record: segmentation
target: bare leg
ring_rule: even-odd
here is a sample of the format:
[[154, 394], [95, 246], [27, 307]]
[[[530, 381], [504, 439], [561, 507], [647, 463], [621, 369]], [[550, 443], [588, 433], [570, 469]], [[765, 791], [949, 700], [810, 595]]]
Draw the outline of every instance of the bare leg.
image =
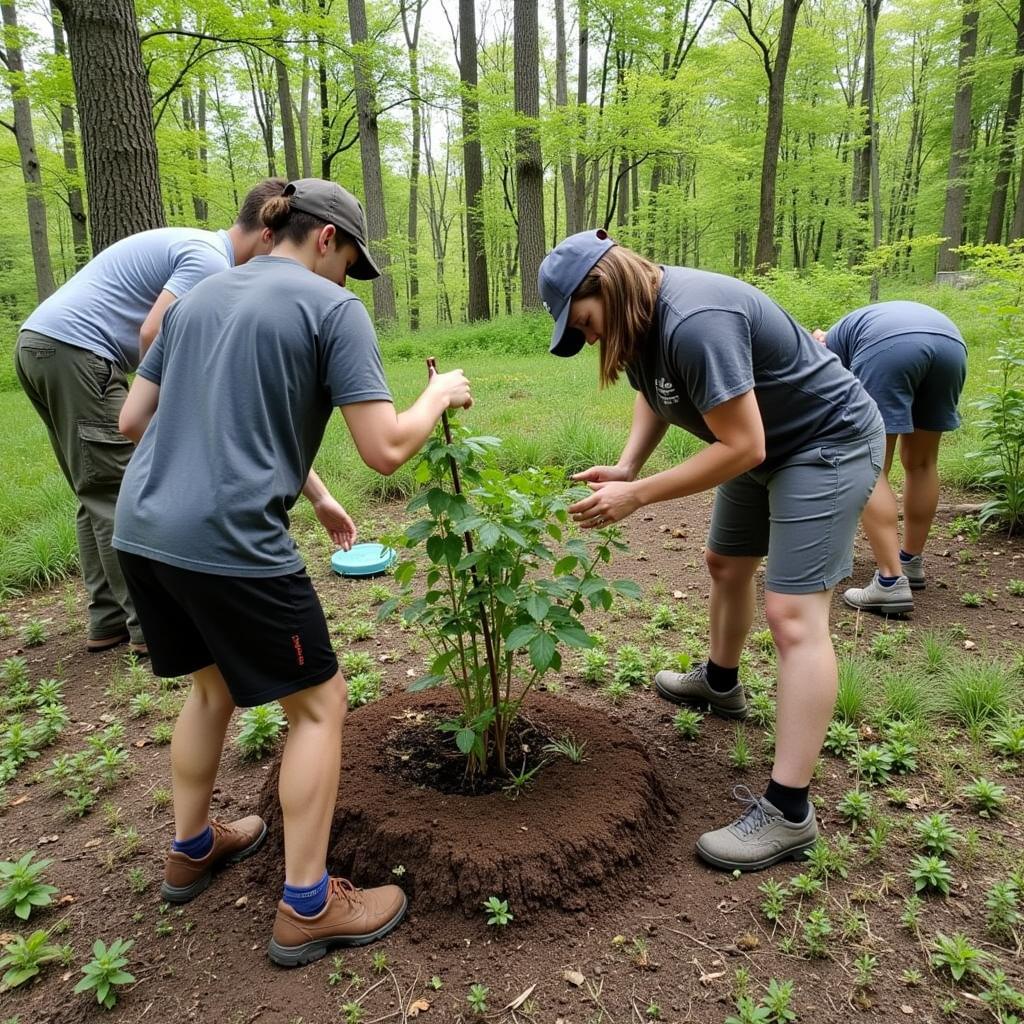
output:
[[877, 566], [882, 575], [893, 577], [902, 575], [899, 558], [898, 504], [888, 479], [897, 439], [900, 435], [890, 434], [886, 436], [886, 450], [883, 471], [862, 513], [861, 521], [874, 555]]
[[295, 886], [310, 886], [319, 882], [325, 869], [330, 828], [339, 785], [342, 727], [347, 708], [347, 687], [339, 672], [329, 681], [291, 695], [280, 701], [288, 718], [289, 729], [282, 759], [279, 787], [284, 826], [286, 883]]
[[705, 559], [712, 579], [709, 610], [710, 658], [718, 665], [731, 669], [738, 666], [743, 646], [752, 624], [755, 608], [754, 576], [762, 558], [725, 556], [706, 550]]
[[235, 706], [222, 675], [215, 664], [194, 673], [192, 688], [176, 722], [171, 747], [171, 757], [176, 839], [182, 841], [195, 837], [208, 826], [211, 796], [220, 760], [226, 730]]
[[900, 445], [900, 456], [905, 472], [904, 499], [904, 549], [911, 555], [923, 554], [938, 503], [939, 485], [937, 461], [941, 432], [915, 430], [913, 434], [903, 435]]
[[829, 613], [832, 591], [796, 595], [766, 592], [766, 614], [778, 651], [778, 684], [775, 761], [771, 777], [780, 785], [803, 788], [809, 784], [831, 717], [837, 690], [837, 666], [829, 630]]

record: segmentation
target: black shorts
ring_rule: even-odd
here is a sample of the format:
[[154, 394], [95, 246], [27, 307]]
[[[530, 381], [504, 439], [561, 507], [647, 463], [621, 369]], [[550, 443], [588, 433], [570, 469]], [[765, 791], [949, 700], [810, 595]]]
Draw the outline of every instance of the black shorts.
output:
[[161, 677], [181, 676], [215, 664], [223, 675], [235, 704], [242, 707], [259, 705], [325, 682], [337, 674], [338, 666], [321, 606], [306, 570], [277, 577], [234, 577], [195, 572], [118, 550], [118, 556], [148, 646], [154, 674]]

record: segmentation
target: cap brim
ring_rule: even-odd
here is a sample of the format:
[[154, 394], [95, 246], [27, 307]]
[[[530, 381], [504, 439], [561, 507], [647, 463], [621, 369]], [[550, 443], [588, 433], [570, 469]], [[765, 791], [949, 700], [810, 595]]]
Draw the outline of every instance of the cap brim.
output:
[[568, 323], [572, 302], [567, 300], [562, 311], [556, 321], [549, 349], [549, 353], [562, 357], [570, 357], [579, 353], [585, 344], [585, 338], [581, 331], [568, 327]]
[[381, 276], [381, 272], [373, 260], [365, 246], [361, 242], [355, 241], [360, 257], [357, 261], [348, 271], [348, 276], [358, 280], [372, 280]]

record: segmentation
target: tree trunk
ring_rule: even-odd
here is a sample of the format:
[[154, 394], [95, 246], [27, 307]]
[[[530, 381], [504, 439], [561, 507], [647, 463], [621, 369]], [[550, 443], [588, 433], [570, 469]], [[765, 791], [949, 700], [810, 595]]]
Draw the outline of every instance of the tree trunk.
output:
[[[275, 40], [275, 53], [274, 60], [281, 125], [285, 158], [286, 174], [289, 180], [296, 180], [301, 176], [296, 142], [289, 70], [286, 62], [287, 48], [282, 27]], [[270, 0], [273, 19], [283, 25], [284, 20], [280, 13], [280, 0]], [[280, 27], [275, 25], [275, 32]]]
[[196, 205], [196, 214], [198, 222], [204, 226], [208, 225], [209, 213], [209, 208], [207, 196], [209, 191], [208, 170], [207, 106], [207, 100], [208, 96], [205, 81], [200, 86], [198, 94], [197, 122], [198, 140], [198, 159], [201, 195]]
[[992, 194], [985, 238], [985, 243], [999, 243], [1003, 239], [1007, 191], [1015, 152], [1016, 129], [1020, 114], [1024, 79], [1024, 28], [1024, 0], [1020, 0], [1016, 25], [1016, 38], [1015, 55], [1017, 60], [1011, 78], [1002, 134], [997, 171]]
[[588, 0], [578, 0], [578, 48], [577, 71], [577, 131], [572, 222], [574, 231], [586, 230], [587, 170], [587, 162], [584, 150], [586, 127], [586, 109], [588, 100], [589, 52]]
[[779, 149], [782, 131], [785, 85], [797, 16], [804, 0], [783, 0], [782, 16], [774, 63], [769, 74], [768, 112], [762, 163], [759, 208], [759, 219], [755, 258], [755, 269], [759, 270], [776, 265], [775, 226], [776, 184]]
[[[869, 215], [868, 200], [871, 195], [872, 167], [877, 155], [877, 127], [875, 115], [875, 44], [877, 24], [882, 0], [864, 0], [865, 25], [864, 72], [861, 94], [861, 115], [863, 119], [863, 130], [858, 148], [854, 153], [851, 196], [852, 202], [858, 214], [866, 225]], [[848, 265], [853, 266], [863, 259], [864, 242], [862, 237], [849, 247]]]
[[413, 0], [413, 22], [411, 28], [408, 20], [409, 8], [404, 2], [401, 7], [403, 27], [408, 49], [410, 80], [410, 106], [412, 131], [407, 230], [408, 264], [408, 292], [410, 329], [417, 330], [420, 324], [418, 261], [418, 196], [420, 171], [422, 120], [419, 90], [418, 44], [424, 0]]
[[[566, 41], [564, 0], [555, 0], [556, 51], [555, 58], [555, 101], [557, 109], [564, 111], [568, 104], [567, 77], [567, 46]], [[563, 198], [566, 220], [566, 234], [572, 234], [582, 229], [576, 223], [575, 179], [571, 155], [566, 151], [560, 157], [560, 168]], [[578, 138], [577, 145], [583, 141]]]
[[543, 167], [539, 131], [539, 73], [538, 0], [515, 0], [513, 5], [514, 100], [517, 115], [516, 150], [517, 199], [522, 309], [527, 310], [541, 307], [536, 278], [545, 249], [543, 181]]
[[459, 0], [459, 35], [460, 47], [459, 66], [462, 85], [461, 104], [464, 170], [466, 194], [466, 222], [468, 289], [467, 319], [471, 321], [490, 318], [490, 311], [487, 285], [488, 279], [483, 216], [480, 204], [483, 187], [483, 170], [479, 128], [477, 45], [475, 17], [475, 0]]
[[299, 115], [299, 133], [302, 177], [307, 178], [312, 176], [312, 161], [310, 143], [309, 120], [310, 98], [310, 63], [308, 55], [303, 58], [303, 72], [301, 80]]
[[29, 231], [38, 300], [41, 302], [55, 290], [48, 239], [46, 209], [42, 191], [42, 183], [31, 116], [31, 109], [26, 86], [17, 18], [13, 0], [6, 0], [1, 4], [5, 41], [7, 77], [12, 98], [15, 134], [26, 192]]
[[[74, 266], [79, 270], [89, 259], [87, 223], [82, 191], [80, 186], [74, 115], [74, 110], [71, 104], [60, 103], [60, 116], [63, 160], [69, 183], [68, 187], [67, 202], [71, 219]], [[57, 7], [51, 7], [51, 19], [55, 54], [62, 59], [66, 56], [63, 27]]]
[[142, 58], [134, 6], [131, 0], [56, 0], [67, 34], [80, 121], [89, 208], [89, 222], [94, 251], [99, 251], [126, 235], [164, 225], [157, 152], [151, 116], [151, 102]]
[[393, 322], [397, 315], [395, 295], [390, 270], [390, 257], [386, 248], [388, 229], [383, 189], [376, 101], [371, 71], [367, 64], [368, 32], [365, 4], [364, 0], [347, 0], [351, 35], [354, 51], [354, 77], [360, 136], [359, 140], [367, 223], [371, 253], [381, 272], [380, 276], [372, 281], [375, 320], [383, 324]]
[[969, 164], [973, 79], [971, 68], [977, 47], [979, 11], [975, 0], [962, 0], [963, 10], [956, 92], [954, 100], [951, 146], [942, 234], [947, 240], [940, 245], [938, 256], [938, 270], [942, 273], [959, 270], [959, 256], [954, 250], [961, 244], [966, 196], [966, 174]]

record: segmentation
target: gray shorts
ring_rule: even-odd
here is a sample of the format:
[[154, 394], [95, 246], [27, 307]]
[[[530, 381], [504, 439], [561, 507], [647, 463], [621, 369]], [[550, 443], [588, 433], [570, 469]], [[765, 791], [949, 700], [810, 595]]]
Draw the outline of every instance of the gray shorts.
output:
[[854, 540], [861, 512], [871, 494], [883, 464], [886, 437], [880, 423], [858, 442], [817, 447], [795, 454], [771, 470], [752, 470], [717, 487], [707, 547], [715, 554], [738, 557], [767, 556], [765, 589], [776, 593], [799, 594], [827, 591], [852, 572]]
[[939, 334], [903, 334], [868, 347], [855, 359], [851, 369], [877, 404], [883, 418], [887, 434], [907, 434], [917, 430], [944, 432], [957, 429], [961, 422], [957, 407], [966, 377], [967, 353], [963, 343]]

